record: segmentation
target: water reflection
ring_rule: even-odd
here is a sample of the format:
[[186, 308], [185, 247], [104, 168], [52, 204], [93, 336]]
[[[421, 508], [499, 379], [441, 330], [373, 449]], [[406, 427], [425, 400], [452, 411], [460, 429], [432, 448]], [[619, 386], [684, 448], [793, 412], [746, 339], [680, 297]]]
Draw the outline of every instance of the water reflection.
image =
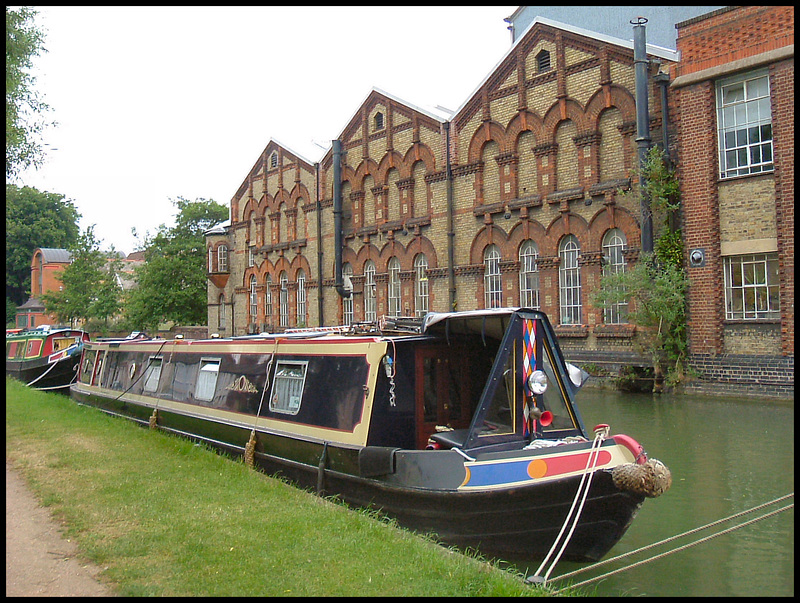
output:
[[[599, 423], [611, 424], [611, 433], [626, 433], [641, 442], [650, 456], [663, 461], [673, 473], [672, 489], [657, 499], [648, 499], [627, 533], [605, 558], [610, 558], [746, 510], [794, 492], [794, 403], [725, 397], [629, 394], [586, 388], [578, 396], [578, 405], [587, 429]], [[794, 509], [789, 510], [709, 541], [588, 585], [602, 595], [657, 596], [788, 596], [794, 595]], [[575, 583], [679, 547], [794, 502], [790, 500], [699, 533], [575, 577]], [[519, 570], [534, 573], [541, 561], [519, 559], [513, 561]], [[561, 562], [550, 579], [586, 565]]]

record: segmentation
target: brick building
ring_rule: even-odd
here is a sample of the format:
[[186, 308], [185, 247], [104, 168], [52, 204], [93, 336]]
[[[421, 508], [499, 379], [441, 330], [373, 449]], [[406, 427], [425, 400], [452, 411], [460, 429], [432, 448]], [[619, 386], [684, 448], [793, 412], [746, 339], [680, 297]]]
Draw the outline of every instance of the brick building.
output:
[[[626, 307], [597, 308], [590, 301], [604, 271], [623, 270], [637, 259], [640, 248], [639, 201], [632, 172], [637, 166], [633, 43], [537, 17], [511, 47], [496, 67], [454, 113], [421, 108], [388, 93], [373, 88], [319, 163], [313, 163], [274, 140], [267, 144], [231, 200], [231, 222], [207, 232], [209, 331], [226, 335], [373, 320], [382, 316], [420, 315], [426, 312], [520, 305], [540, 308], [549, 314], [566, 348], [576, 354], [589, 350], [595, 362], [605, 354], [616, 359], [634, 356], [635, 327], [626, 323]], [[661, 140], [660, 96], [651, 76], [675, 63], [676, 52], [648, 46], [652, 140]], [[336, 221], [342, 222], [340, 259], [336, 257]], [[337, 205], [337, 177], [340, 183], [341, 214]], [[341, 175], [335, 168], [341, 142]]]
[[58, 276], [71, 262], [71, 254], [67, 249], [45, 248], [36, 248], [33, 254], [31, 264], [31, 295], [27, 302], [17, 308], [16, 317], [16, 328], [31, 328], [46, 324], [53, 325], [57, 324], [56, 318], [45, 313], [45, 308], [40, 299], [43, 294], [59, 290], [61, 283]]
[[[683, 232], [690, 285], [688, 295], [690, 349], [692, 362], [705, 378], [735, 386], [753, 386], [761, 393], [792, 394], [794, 358], [794, 73], [793, 56], [794, 8], [787, 6], [725, 7], [677, 24], [677, 45], [682, 58], [670, 87], [678, 136], [678, 173], [681, 184], [683, 211]], [[703, 379], [694, 386], [704, 387]]]

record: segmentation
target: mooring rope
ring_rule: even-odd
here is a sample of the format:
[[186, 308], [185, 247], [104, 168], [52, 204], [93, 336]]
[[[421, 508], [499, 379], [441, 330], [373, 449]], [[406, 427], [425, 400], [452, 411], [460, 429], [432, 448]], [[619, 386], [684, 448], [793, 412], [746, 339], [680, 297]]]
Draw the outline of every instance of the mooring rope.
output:
[[254, 424], [248, 441], [245, 447], [244, 458], [245, 464], [251, 468], [254, 464], [254, 459], [256, 440], [256, 430], [258, 421], [266, 393], [269, 388], [269, 376], [273, 361], [277, 353], [279, 338], [276, 336], [272, 355], [271, 355], [266, 368], [265, 381], [261, 397], [256, 415], [254, 419]]
[[47, 370], [38, 377], [27, 384], [28, 387], [32, 385], [40, 380], [50, 372], [50, 371], [59, 363], [55, 362], [51, 364], [51, 365]]
[[[694, 541], [652, 557], [583, 581], [578, 583], [572, 584], [549, 594], [556, 595], [567, 591], [616, 574], [651, 562], [676, 552], [684, 550], [780, 513], [794, 507], [793, 503], [737, 525]], [[717, 525], [743, 516], [780, 502], [794, 496], [794, 492], [774, 500], [685, 532], [660, 541], [580, 569], [557, 576], [553, 580], [563, 580], [610, 563], [653, 548]]]
[[[550, 574], [555, 567], [569, 542], [582, 512], [589, 490], [599, 456], [600, 447], [604, 438], [607, 433], [607, 429], [603, 431], [596, 431], [594, 440], [590, 449], [586, 465], [582, 474], [576, 494], [563, 525], [546, 557], [534, 575], [526, 579], [529, 582], [538, 582], [545, 584]], [[570, 521], [577, 502], [582, 493], [582, 498], [569, 531], [558, 553], [544, 576], [541, 576], [541, 572], [549, 560]], [[588, 474], [588, 483], [586, 479]]]

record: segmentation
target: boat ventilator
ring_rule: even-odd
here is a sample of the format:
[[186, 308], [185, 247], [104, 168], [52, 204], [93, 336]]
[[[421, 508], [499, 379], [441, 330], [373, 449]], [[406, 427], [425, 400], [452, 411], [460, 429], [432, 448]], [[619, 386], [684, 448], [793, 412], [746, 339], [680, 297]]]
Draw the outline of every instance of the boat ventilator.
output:
[[[595, 569], [681, 538], [741, 517], [794, 497], [793, 492], [771, 501], [682, 533], [599, 562], [555, 577], [551, 581], [561, 581]], [[550, 595], [557, 595], [625, 571], [651, 562], [669, 555], [689, 548], [778, 514], [794, 507], [792, 503], [752, 519], [678, 547], [657, 555], [588, 579], [581, 582], [571, 584], [558, 590], [549, 592]], [[529, 577], [525, 582], [544, 584], [542, 580], [534, 580], [535, 577]]]

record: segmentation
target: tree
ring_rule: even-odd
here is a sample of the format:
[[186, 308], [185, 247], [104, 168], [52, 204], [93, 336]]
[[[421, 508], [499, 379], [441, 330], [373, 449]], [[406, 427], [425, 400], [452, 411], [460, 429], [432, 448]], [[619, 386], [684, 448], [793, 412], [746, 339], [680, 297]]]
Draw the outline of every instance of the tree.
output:
[[76, 243], [79, 233], [78, 221], [81, 216], [71, 200], [65, 199], [64, 195], [40, 191], [31, 187], [19, 187], [7, 184], [6, 189], [6, 268], [7, 290], [7, 322], [10, 313], [12, 319], [17, 306], [26, 302], [30, 291], [31, 261], [34, 250], [41, 247], [60, 248], [68, 248]]
[[43, 114], [50, 109], [34, 88], [36, 78], [29, 73], [33, 58], [46, 51], [43, 47], [44, 35], [34, 26], [33, 21], [36, 11], [28, 7], [14, 9], [6, 8], [6, 178], [13, 177], [28, 166], [39, 166], [43, 158], [43, 152], [39, 137], [46, 125]]
[[[42, 295], [42, 300], [48, 313], [54, 314], [59, 322], [72, 324], [76, 321], [85, 322], [95, 317], [105, 320], [120, 310], [121, 288], [117, 282], [115, 269], [107, 270], [108, 256], [99, 250], [99, 244], [94, 235], [94, 224], [78, 237], [77, 243], [71, 247], [72, 261], [60, 275], [62, 290]], [[117, 255], [112, 249], [111, 256]]]
[[228, 217], [228, 208], [212, 200], [198, 199], [192, 202], [180, 197], [172, 202], [177, 208], [176, 225], [170, 228], [160, 225], [157, 235], [145, 239], [145, 263], [135, 269], [134, 276], [136, 287], [128, 292], [125, 305], [125, 312], [128, 326], [133, 330], [156, 330], [159, 324], [169, 321], [182, 325], [205, 324], [207, 317], [206, 261], [204, 231]]

